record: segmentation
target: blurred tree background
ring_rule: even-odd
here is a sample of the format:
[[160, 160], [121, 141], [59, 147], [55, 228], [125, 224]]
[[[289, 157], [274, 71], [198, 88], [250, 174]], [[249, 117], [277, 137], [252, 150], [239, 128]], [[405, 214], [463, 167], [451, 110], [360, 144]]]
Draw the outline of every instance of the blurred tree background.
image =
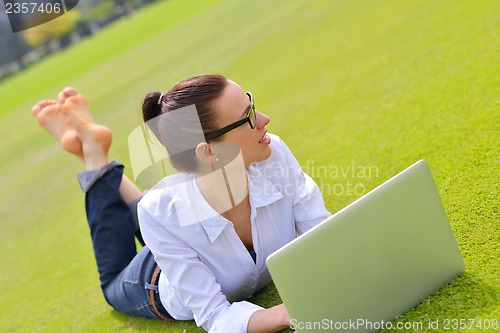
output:
[[[35, 61], [49, 54], [56, 52], [98, 32], [101, 28], [124, 16], [131, 15], [138, 8], [158, 0], [80, 0], [75, 8], [55, 19], [34, 27], [17, 33], [13, 33], [6, 12], [4, 2], [0, 2], [0, 80], [16, 73]], [[44, 13], [39, 12], [30, 17], [31, 22], [44, 22]], [[49, 2], [39, 0], [38, 2]]]

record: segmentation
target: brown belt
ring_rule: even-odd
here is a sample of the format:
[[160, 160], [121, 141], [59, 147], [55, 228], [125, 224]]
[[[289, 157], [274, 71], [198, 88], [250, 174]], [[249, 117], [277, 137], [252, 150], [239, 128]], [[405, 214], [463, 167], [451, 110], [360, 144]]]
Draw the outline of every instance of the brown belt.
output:
[[[153, 309], [158, 316], [163, 319], [169, 321], [175, 321], [175, 319], [166, 316], [160, 312], [156, 304], [155, 297], [155, 293], [157, 293], [157, 291], [150, 289], [149, 292], [150, 300], [152, 304], [153, 308]], [[159, 266], [157, 266], [153, 274], [151, 281], [151, 285], [157, 285], [158, 280], [161, 270]]]

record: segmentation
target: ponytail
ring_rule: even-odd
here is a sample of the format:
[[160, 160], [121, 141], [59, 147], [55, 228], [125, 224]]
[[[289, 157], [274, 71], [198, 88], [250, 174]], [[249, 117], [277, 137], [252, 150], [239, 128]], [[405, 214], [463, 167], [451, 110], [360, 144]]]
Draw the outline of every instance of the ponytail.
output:
[[159, 97], [163, 97], [163, 94], [158, 91], [154, 91], [147, 94], [144, 100], [142, 105], [143, 121], [146, 122], [158, 116], [162, 113], [162, 103]]
[[[199, 132], [200, 124], [204, 135], [217, 129], [217, 119], [214, 104], [221, 95], [229, 80], [221, 75], [213, 74], [191, 77], [183, 80], [174, 85], [167, 93], [163, 94], [158, 91], [149, 92], [145, 97], [142, 106], [143, 120], [147, 129], [151, 130], [158, 140], [167, 150], [172, 165], [179, 171], [195, 172], [197, 167], [194, 150], [199, 141], [199, 137], [193, 133]], [[195, 106], [198, 119], [188, 120], [189, 115], [182, 119], [174, 117], [163, 117], [157, 118], [159, 116], [191, 105]], [[190, 150], [186, 150], [186, 146], [190, 146]], [[150, 121], [156, 117], [157, 121]]]

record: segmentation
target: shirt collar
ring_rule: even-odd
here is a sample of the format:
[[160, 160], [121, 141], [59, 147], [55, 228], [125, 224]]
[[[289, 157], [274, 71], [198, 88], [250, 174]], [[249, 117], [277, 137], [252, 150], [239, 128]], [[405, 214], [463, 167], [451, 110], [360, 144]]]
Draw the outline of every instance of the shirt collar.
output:
[[250, 197], [250, 203], [252, 208], [257, 208], [266, 206], [271, 204], [283, 198], [282, 194], [271, 180], [266, 177], [257, 164], [253, 164], [255, 165], [250, 165], [247, 169], [248, 181], [248, 185]]
[[207, 235], [212, 243], [216, 240], [226, 227], [228, 223], [228, 220], [223, 217], [219, 215], [207, 219], [200, 222], [201, 225], [207, 234]]
[[[212, 243], [217, 239], [226, 227], [229, 221], [214, 210], [204, 198], [199, 189], [193, 176], [188, 181], [177, 185], [175, 191], [177, 192], [174, 196], [173, 201], [176, 208], [181, 226], [187, 226], [192, 224], [199, 223], [205, 231]], [[273, 182], [266, 177], [256, 165], [252, 165], [247, 168], [248, 184], [250, 203], [252, 210], [269, 205], [283, 198], [282, 194], [277, 188]]]

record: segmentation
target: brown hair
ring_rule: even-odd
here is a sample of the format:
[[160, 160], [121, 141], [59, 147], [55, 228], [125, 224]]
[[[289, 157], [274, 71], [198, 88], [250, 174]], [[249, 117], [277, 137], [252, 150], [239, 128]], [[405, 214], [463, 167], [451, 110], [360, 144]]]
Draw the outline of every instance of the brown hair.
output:
[[[200, 141], [199, 135], [192, 135], [199, 129], [200, 123], [204, 135], [217, 129], [216, 125], [216, 114], [213, 105], [221, 95], [228, 82], [227, 77], [217, 74], [188, 77], [177, 83], [167, 92], [163, 94], [158, 91], [150, 92], [144, 99], [142, 106], [143, 119], [147, 126], [166, 149], [169, 155], [171, 164], [178, 170], [192, 172], [197, 171], [194, 149]], [[166, 113], [181, 109], [195, 104], [198, 119], [191, 121], [185, 118], [181, 121], [175, 121], [180, 117], [157, 117]], [[163, 118], [159, 121], [150, 121], [154, 119]], [[185, 147], [192, 147], [186, 151]], [[168, 122], [163, 120], [168, 118]]]

